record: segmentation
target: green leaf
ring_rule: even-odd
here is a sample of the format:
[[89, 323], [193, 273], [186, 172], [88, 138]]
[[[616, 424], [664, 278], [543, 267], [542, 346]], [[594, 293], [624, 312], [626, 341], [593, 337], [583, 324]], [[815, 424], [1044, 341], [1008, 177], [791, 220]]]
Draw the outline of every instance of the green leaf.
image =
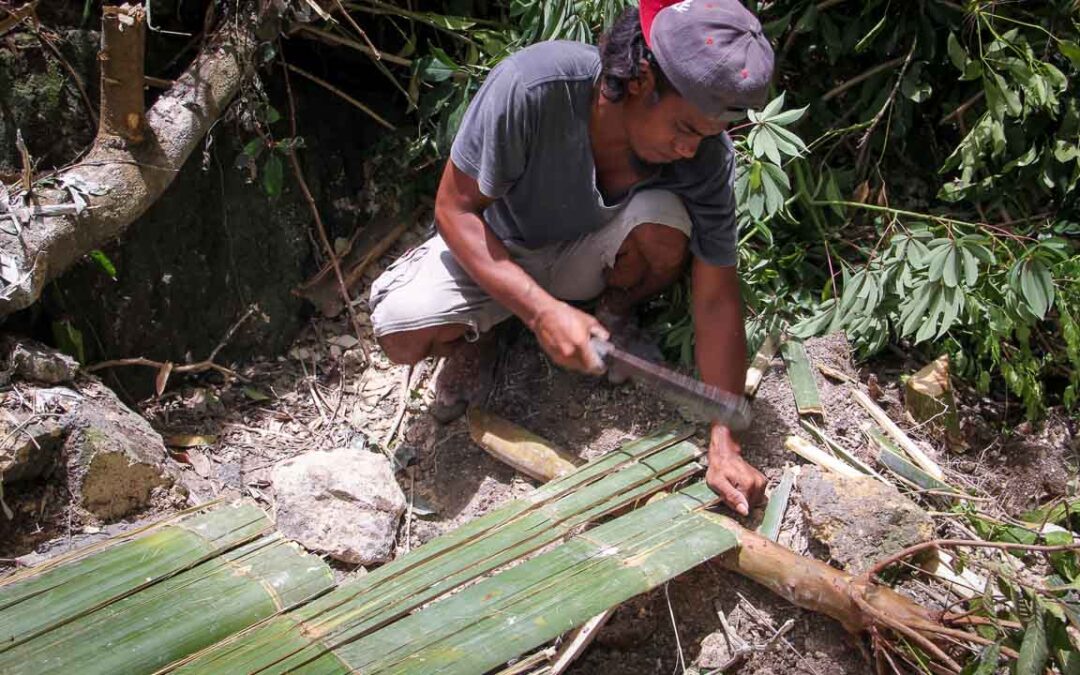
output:
[[955, 288], [946, 288], [943, 292], [943, 311], [940, 324], [935, 335], [935, 339], [940, 339], [948, 330], [952, 325], [957, 317], [963, 306], [964, 295]]
[[246, 144], [243, 149], [243, 154], [252, 159], [257, 159], [265, 148], [265, 144], [262, 138], [254, 138]]
[[964, 269], [965, 285], [969, 287], [974, 287], [978, 280], [979, 272], [978, 261], [974, 253], [966, 247], [960, 248]]
[[935, 285], [932, 305], [915, 335], [915, 342], [918, 343], [926, 340], [935, 335], [939, 317], [943, 312], [945, 294], [940, 285]]
[[977, 661], [973, 661], [963, 670], [961, 675], [992, 675], [997, 671], [997, 667], [1000, 656], [1000, 645], [996, 643], [987, 646], [982, 650]]
[[949, 247], [944, 259], [941, 277], [947, 287], [952, 288], [956, 287], [960, 270], [960, 266], [955, 247]]
[[785, 95], [783, 92], [781, 94], [768, 103], [761, 113], [760, 117], [765, 120], [778, 113], [783, 107]]
[[258, 402], [269, 401], [271, 397], [255, 387], [248, 386], [243, 388], [243, 392], [246, 397], [253, 401]]
[[1037, 259], [1033, 258], [1025, 262], [1020, 272], [1020, 284], [1024, 298], [1032, 312], [1037, 318], [1042, 319], [1052, 305], [1054, 291], [1052, 278], [1050, 272], [1044, 264]]
[[441, 82], [449, 79], [458, 68], [456, 64], [442, 49], [433, 46], [431, 49], [431, 55], [422, 59], [418, 62], [418, 66], [421, 77], [426, 81], [431, 82]]
[[1080, 69], [1080, 45], [1074, 42], [1066, 40], [1058, 40], [1058, 47], [1061, 52], [1072, 64], [1074, 68]]
[[757, 135], [753, 144], [753, 149], [755, 157], [766, 157], [775, 164], [780, 164], [782, 160], [775, 141], [774, 136], [772, 131], [766, 127], [762, 127]]
[[471, 19], [463, 17], [448, 15], [444, 15], [428, 12], [420, 14], [427, 23], [434, 26], [443, 28], [454, 31], [464, 31], [476, 25], [475, 21]]
[[117, 270], [115, 266], [106, 254], [100, 250], [93, 250], [88, 253], [90, 258], [96, 262], [109, 277], [115, 281], [117, 278]]
[[885, 26], [889, 18], [889, 14], [883, 11], [879, 20], [866, 35], [861, 38], [854, 48], [855, 53], [860, 53], [864, 51]]
[[966, 63], [968, 58], [966, 52], [960, 44], [954, 33], [950, 31], [947, 41], [947, 49], [950, 60], [959, 71], [964, 72]]
[[52, 323], [52, 329], [55, 345], [63, 352], [74, 358], [81, 363], [86, 363], [86, 357], [82, 332], [75, 327], [69, 320], [59, 320]]
[[1036, 601], [1034, 614], [1026, 627], [1016, 663], [1015, 671], [1016, 675], [1042, 675], [1049, 653], [1046, 637], [1045, 614], [1041, 602]]
[[800, 119], [808, 108], [808, 106], [803, 106], [805, 107], [790, 110], [779, 113], [768, 118], [768, 123], [784, 126], [791, 124]]
[[268, 196], [273, 197], [280, 195], [283, 185], [283, 163], [279, 155], [275, 153], [271, 153], [264, 163], [262, 173], [262, 182], [264, 190]]
[[910, 335], [916, 328], [919, 324], [919, 320], [926, 320], [925, 312], [934, 296], [934, 290], [938, 287], [925, 284], [915, 290], [913, 299], [902, 308], [901, 318], [902, 322], [901, 331], [902, 336]]

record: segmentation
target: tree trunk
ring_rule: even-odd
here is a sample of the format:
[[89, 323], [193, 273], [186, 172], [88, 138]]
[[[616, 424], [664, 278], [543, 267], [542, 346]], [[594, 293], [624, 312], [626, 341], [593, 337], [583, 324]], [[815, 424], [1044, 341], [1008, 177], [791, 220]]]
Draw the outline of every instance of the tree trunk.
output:
[[0, 198], [0, 204], [10, 212], [0, 211], [0, 275], [4, 286], [0, 293], [0, 317], [25, 308], [36, 302], [44, 286], [90, 252], [118, 236], [164, 192], [187, 159], [235, 95], [252, 68], [251, 58], [259, 42], [258, 31], [277, 18], [276, 4], [263, 0], [257, 12], [252, 2], [242, 4], [241, 14], [221, 20], [220, 28], [211, 35], [191, 65], [142, 117], [144, 16], [141, 7], [106, 7], [103, 13], [102, 50], [101, 122], [95, 143], [84, 159], [57, 174], [47, 187], [16, 195], [12, 207]]

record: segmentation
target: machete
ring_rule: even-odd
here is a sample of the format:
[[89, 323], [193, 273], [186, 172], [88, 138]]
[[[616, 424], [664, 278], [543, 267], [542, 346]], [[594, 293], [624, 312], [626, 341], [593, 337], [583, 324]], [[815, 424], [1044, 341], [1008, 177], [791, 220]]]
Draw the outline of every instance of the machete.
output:
[[703, 422], [719, 422], [736, 431], [748, 428], [752, 418], [750, 405], [746, 398], [681, 374], [661, 365], [635, 355], [619, 348], [608, 341], [594, 337], [590, 342], [597, 355], [607, 368], [614, 368], [619, 372], [653, 388], [665, 398], [681, 406], [682, 411]]

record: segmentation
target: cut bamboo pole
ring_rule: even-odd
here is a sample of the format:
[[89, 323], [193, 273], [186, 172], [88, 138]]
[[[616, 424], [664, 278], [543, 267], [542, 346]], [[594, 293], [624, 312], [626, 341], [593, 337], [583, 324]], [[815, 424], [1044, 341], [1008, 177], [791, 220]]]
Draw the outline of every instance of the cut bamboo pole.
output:
[[799, 471], [797, 465], [786, 468], [779, 483], [769, 496], [768, 503], [760, 525], [757, 529], [758, 533], [772, 541], [777, 541], [784, 514], [787, 508], [792, 488]]
[[881, 430], [871, 425], [867, 424], [862, 427], [863, 432], [879, 449], [878, 460], [895, 475], [910, 485], [918, 489], [935, 491], [954, 494], [958, 497], [965, 496], [951, 486], [926, 472], [903, 457], [896, 446]]
[[859, 477], [865, 475], [854, 467], [828, 454], [801, 437], [793, 436], [788, 436], [785, 442], [785, 447], [809, 462], [825, 469], [846, 477]]
[[753, 358], [751, 365], [747, 372], [744, 391], [745, 397], [754, 398], [762, 380], [769, 368], [772, 360], [775, 356], [779, 345], [779, 337], [775, 334], [771, 333], [767, 335]]
[[472, 407], [467, 414], [470, 435], [473, 441], [491, 455], [531, 478], [544, 482], [569, 474], [583, 461], [556, 447], [537, 435], [481, 408]]
[[789, 380], [791, 384], [799, 415], [816, 415], [824, 418], [824, 410], [810, 364], [809, 358], [802, 343], [798, 341], [789, 339], [780, 348], [786, 364]]
[[888, 483], [886, 479], [856, 456], [848, 451], [842, 446], [826, 434], [825, 431], [812, 422], [804, 419], [800, 421], [802, 427], [823, 444], [837, 456], [857, 469], [866, 474], [874, 477], [883, 482]]
[[944, 479], [944, 474], [939, 465], [935, 462], [906, 434], [895, 424], [881, 408], [859, 389], [851, 387], [851, 395], [868, 413], [897, 443], [910, 457], [915, 463], [931, 476], [940, 481]]

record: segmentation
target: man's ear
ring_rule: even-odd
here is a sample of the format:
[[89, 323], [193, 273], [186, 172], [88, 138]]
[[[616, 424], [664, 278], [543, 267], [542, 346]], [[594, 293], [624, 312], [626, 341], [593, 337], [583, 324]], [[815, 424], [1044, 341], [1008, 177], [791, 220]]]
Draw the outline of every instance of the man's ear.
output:
[[639, 77], [628, 82], [627, 86], [629, 94], [634, 97], [649, 97], [656, 89], [656, 75], [647, 59], [640, 59], [639, 70]]

